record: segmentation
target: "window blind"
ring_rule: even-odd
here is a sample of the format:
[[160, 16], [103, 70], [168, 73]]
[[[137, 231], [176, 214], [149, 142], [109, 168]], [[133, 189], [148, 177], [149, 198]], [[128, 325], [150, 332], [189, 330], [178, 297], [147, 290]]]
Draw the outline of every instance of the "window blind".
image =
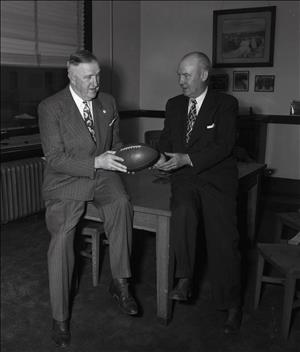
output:
[[43, 66], [65, 66], [66, 62], [70, 54], [78, 49], [83, 48], [84, 42], [84, 6], [83, 1], [29, 1], [1, 1], [1, 64]]

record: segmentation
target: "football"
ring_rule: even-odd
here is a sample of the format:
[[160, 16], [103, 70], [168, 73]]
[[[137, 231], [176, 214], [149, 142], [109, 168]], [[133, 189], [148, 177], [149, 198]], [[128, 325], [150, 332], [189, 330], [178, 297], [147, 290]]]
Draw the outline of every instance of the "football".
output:
[[126, 144], [116, 152], [116, 155], [123, 158], [128, 171], [131, 172], [139, 171], [151, 166], [159, 159], [160, 153], [155, 149], [146, 144], [139, 143], [137, 144]]

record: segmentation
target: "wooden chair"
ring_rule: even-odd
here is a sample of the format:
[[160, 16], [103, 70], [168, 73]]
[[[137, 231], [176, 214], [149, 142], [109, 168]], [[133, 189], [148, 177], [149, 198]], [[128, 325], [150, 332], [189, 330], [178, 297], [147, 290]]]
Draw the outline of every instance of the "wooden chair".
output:
[[[262, 282], [284, 285], [284, 295], [282, 313], [281, 332], [284, 338], [288, 337], [292, 313], [292, 310], [300, 305], [300, 295], [296, 288], [296, 282], [300, 277], [300, 246], [287, 244], [287, 240], [282, 240], [282, 231], [284, 226], [287, 226], [297, 231], [300, 231], [300, 212], [284, 213], [277, 213], [277, 222], [275, 234], [275, 243], [261, 243], [257, 245], [258, 249], [258, 259], [254, 304], [255, 309], [257, 308], [260, 297]], [[263, 275], [265, 262], [267, 262], [280, 272], [284, 277], [276, 277], [268, 275]]]
[[[296, 280], [300, 279], [300, 247], [298, 246], [286, 244], [272, 244], [262, 243], [258, 245], [258, 260], [256, 281], [254, 305], [255, 309], [257, 308], [259, 302], [261, 290], [262, 282], [277, 284], [284, 284], [284, 295], [282, 313], [281, 332], [284, 338], [288, 337], [292, 312], [293, 309], [300, 306], [300, 297], [296, 293]], [[265, 261], [269, 263], [283, 275], [283, 277], [276, 277], [267, 275], [263, 275]]]
[[[92, 261], [92, 270], [93, 286], [96, 287], [99, 282], [99, 274], [100, 252], [101, 236], [105, 233], [103, 223], [99, 221], [99, 217], [97, 221], [90, 220], [90, 215], [89, 211], [90, 207], [88, 207], [82, 223], [81, 228], [80, 235], [83, 236], [83, 241], [87, 244], [86, 248], [80, 250], [80, 255], [86, 257], [90, 258]], [[104, 238], [103, 243], [109, 243]]]
[[284, 240], [282, 237], [284, 227], [288, 227], [293, 229], [297, 231], [300, 231], [300, 209], [297, 210], [299, 211], [294, 212], [278, 213], [277, 215], [277, 219], [275, 232], [274, 241], [276, 243], [283, 242], [287, 242], [287, 240]]

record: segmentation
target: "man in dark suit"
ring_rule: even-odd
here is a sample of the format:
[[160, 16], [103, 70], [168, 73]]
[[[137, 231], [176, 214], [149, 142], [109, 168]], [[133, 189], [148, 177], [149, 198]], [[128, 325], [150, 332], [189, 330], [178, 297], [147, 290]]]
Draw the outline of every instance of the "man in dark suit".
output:
[[46, 223], [51, 236], [48, 254], [49, 286], [53, 320], [52, 337], [58, 346], [65, 347], [70, 341], [69, 321], [70, 317], [69, 307], [71, 282], [74, 269], [74, 237], [76, 226], [84, 213], [87, 201], [93, 201], [99, 211], [109, 242], [110, 263], [113, 279], [109, 290], [124, 312], [131, 315], [136, 315], [138, 311], [137, 305], [129, 289], [127, 279], [131, 277], [130, 258], [132, 239], [132, 229], [133, 209], [118, 172], [128, 172], [122, 163], [123, 159], [115, 155], [115, 150], [122, 145], [119, 136], [119, 118], [115, 101], [111, 95], [99, 92], [99, 83], [100, 69], [96, 56], [85, 50], [81, 50], [70, 56], [67, 66], [70, 84], [63, 90], [41, 102], [38, 109], [41, 140], [46, 162], [43, 187], [43, 192], [46, 208]]
[[213, 294], [218, 307], [228, 311], [228, 316], [224, 326], [224, 333], [236, 332], [240, 327], [242, 315], [241, 304], [240, 256], [238, 248], [238, 237], [236, 214], [236, 198], [238, 182], [237, 165], [232, 153], [236, 135], [235, 128], [235, 122], [238, 109], [238, 102], [234, 97], [213, 91], [208, 88], [208, 81], [211, 64], [209, 59], [204, 53], [194, 52], [184, 56], [178, 67], [178, 78], [183, 94], [168, 100], [166, 107], [166, 115], [164, 127], [160, 138], [159, 147], [162, 154], [155, 168], [171, 173], [171, 188], [172, 192], [171, 203], [172, 216], [171, 221], [171, 247], [174, 251], [175, 263], [175, 275], [178, 280], [176, 286], [170, 293], [170, 298], [176, 300], [186, 300], [191, 297], [196, 245], [203, 219], [204, 224], [208, 263]]

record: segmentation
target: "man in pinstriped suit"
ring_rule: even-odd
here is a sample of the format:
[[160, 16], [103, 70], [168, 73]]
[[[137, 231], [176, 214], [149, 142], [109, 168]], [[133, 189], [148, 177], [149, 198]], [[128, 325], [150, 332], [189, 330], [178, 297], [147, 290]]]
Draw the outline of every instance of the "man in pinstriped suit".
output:
[[99, 92], [99, 81], [100, 69], [96, 56], [85, 50], [81, 50], [70, 56], [67, 66], [70, 84], [66, 88], [41, 102], [38, 109], [41, 140], [46, 162], [43, 187], [43, 194], [46, 206], [46, 223], [51, 236], [48, 254], [49, 288], [53, 319], [52, 337], [58, 346], [65, 347], [70, 343], [69, 321], [70, 317], [69, 307], [71, 282], [74, 268], [74, 237], [76, 226], [84, 212], [87, 201], [93, 201], [99, 211], [100, 216], [104, 222], [104, 227], [109, 240], [110, 263], [113, 279], [109, 291], [117, 301], [121, 309], [127, 314], [136, 315], [138, 311], [137, 305], [129, 290], [127, 279], [131, 277], [130, 258], [132, 239], [132, 227], [133, 209], [118, 173], [128, 171], [122, 163], [123, 159], [115, 155], [115, 150], [122, 145], [119, 136], [119, 119], [115, 101], [111, 95]]

